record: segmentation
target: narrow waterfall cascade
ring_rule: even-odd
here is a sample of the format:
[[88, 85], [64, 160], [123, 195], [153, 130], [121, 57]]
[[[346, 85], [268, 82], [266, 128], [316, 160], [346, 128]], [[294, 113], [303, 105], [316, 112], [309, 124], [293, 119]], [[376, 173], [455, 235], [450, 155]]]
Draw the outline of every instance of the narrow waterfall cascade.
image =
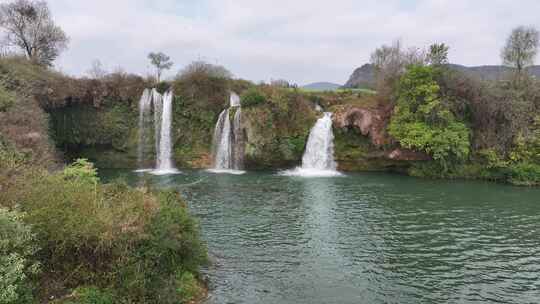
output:
[[152, 170], [150, 169], [145, 169], [148, 155], [151, 149], [150, 145], [151, 137], [149, 134], [150, 128], [148, 128], [148, 125], [151, 120], [150, 113], [151, 115], [152, 97], [152, 93], [149, 89], [145, 89], [143, 93], [139, 102], [139, 120], [138, 124], [139, 130], [139, 138], [137, 156], [137, 164], [139, 168], [136, 172], [144, 172]]
[[236, 93], [232, 92], [231, 91], [230, 98], [230, 107], [241, 107], [240, 98]]
[[[173, 93], [169, 91], [162, 95], [155, 89], [150, 90], [146, 89], [141, 98], [139, 106], [139, 140], [138, 153], [139, 169], [135, 172], [149, 172], [156, 175], [176, 174], [180, 172], [174, 167], [172, 159], [172, 141], [171, 137], [173, 116], [172, 113]], [[151, 119], [151, 110], [153, 110], [154, 146], [156, 158], [155, 163], [156, 165], [155, 169], [143, 169], [143, 164], [147, 156], [150, 144], [150, 139], [148, 127]]]
[[243, 174], [243, 170], [244, 148], [244, 143], [241, 125], [241, 109], [239, 96], [235, 93], [231, 91], [230, 100], [230, 108], [226, 109], [220, 113], [219, 118], [214, 131], [213, 146], [214, 168], [208, 171], [216, 173]]
[[214, 143], [215, 147], [214, 158], [214, 169], [231, 169], [232, 167], [231, 161], [232, 157], [230, 134], [230, 126], [229, 109], [225, 109], [220, 115], [214, 131]]
[[160, 125], [159, 148], [157, 153], [156, 170], [152, 173], [157, 175], [170, 174], [178, 173], [178, 170], [173, 166], [172, 157], [172, 142], [171, 138], [172, 120], [172, 109], [173, 95], [171, 91], [167, 91], [161, 98], [162, 102], [161, 127]]
[[[161, 122], [163, 103], [163, 97], [156, 89], [152, 89], [152, 100], [154, 115], [154, 131], [155, 151], [156, 157], [159, 155], [161, 127], [162, 126]], [[157, 165], [157, 159], [156, 162]]]
[[306, 146], [302, 161], [302, 166], [294, 169], [282, 172], [282, 175], [315, 177], [334, 176], [339, 176], [342, 174], [337, 171], [336, 172], [337, 164], [334, 159], [334, 137], [332, 127], [332, 113], [328, 112], [325, 112], [323, 117], [319, 119], [311, 130]]

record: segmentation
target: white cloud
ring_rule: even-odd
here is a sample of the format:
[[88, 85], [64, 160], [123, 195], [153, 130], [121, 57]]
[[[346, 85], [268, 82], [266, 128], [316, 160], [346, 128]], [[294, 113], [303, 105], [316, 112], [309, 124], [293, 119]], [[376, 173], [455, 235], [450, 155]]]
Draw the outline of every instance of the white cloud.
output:
[[83, 74], [93, 59], [99, 59], [111, 68], [121, 66], [130, 71], [144, 74], [150, 71], [146, 56], [148, 52], [158, 50], [166, 52], [176, 63], [176, 71], [198, 57], [225, 65], [237, 76], [257, 81], [283, 77], [298, 83], [324, 80], [344, 83], [354, 68], [366, 62], [372, 50], [399, 37], [408, 45], [425, 46], [433, 42], [447, 42], [451, 47], [451, 61], [467, 65], [498, 64], [500, 50], [510, 29], [521, 24], [530, 24], [540, 27], [540, 20], [536, 15], [540, 8], [538, 0], [522, 0], [518, 3], [508, 0], [410, 0], [406, 1], [344, 0], [327, 1], [291, 0], [262, 1], [246, 0], [201, 0], [195, 1], [151, 0], [95, 0], [91, 1], [49, 0], [51, 8], [58, 22], [72, 38], [70, 48], [57, 63], [66, 73]]

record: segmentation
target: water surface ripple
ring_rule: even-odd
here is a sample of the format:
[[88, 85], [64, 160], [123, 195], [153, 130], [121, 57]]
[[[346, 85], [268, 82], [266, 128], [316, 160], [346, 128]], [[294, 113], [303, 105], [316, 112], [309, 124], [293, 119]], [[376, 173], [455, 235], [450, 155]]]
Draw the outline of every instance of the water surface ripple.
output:
[[240, 176], [211, 174], [197, 171], [174, 177], [149, 177], [159, 187], [175, 187], [184, 194], [194, 215], [199, 218], [213, 264], [205, 271], [210, 281], [211, 293], [208, 303], [289, 303], [293, 304], [364, 303], [538, 303], [540, 296], [540, 190], [477, 182], [447, 181], [431, 181], [393, 175], [375, 174], [352, 174], [338, 178], [304, 178], [281, 176], [268, 173], [249, 173]]

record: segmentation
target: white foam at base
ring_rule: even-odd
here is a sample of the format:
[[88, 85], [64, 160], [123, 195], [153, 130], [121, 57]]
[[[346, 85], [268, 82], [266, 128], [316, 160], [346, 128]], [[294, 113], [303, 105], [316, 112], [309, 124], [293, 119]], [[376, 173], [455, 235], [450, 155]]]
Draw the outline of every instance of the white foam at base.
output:
[[157, 170], [153, 170], [149, 171], [150, 174], [159, 176], [166, 175], [174, 175], [181, 174], [182, 172], [176, 169], [155, 169]]
[[285, 170], [278, 173], [280, 175], [284, 176], [288, 176], [309, 177], [307, 178], [316, 177], [333, 177], [344, 176], [343, 174], [337, 171], [333, 170], [310, 169], [300, 168], [302, 167], [297, 167], [297, 168], [289, 170]]
[[239, 170], [225, 169], [208, 169], [207, 172], [218, 174], [228, 174], [237, 175], [241, 175], [246, 173], [246, 171]]

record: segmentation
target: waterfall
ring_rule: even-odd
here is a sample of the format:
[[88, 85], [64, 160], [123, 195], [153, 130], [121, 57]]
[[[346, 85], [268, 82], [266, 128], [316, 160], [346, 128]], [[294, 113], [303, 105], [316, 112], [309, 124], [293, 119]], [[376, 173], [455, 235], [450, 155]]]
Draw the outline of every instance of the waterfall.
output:
[[230, 107], [240, 107], [240, 98], [236, 93], [232, 92], [230, 94]]
[[156, 159], [156, 167], [154, 170], [144, 169], [137, 170], [137, 172], [142, 172], [151, 171], [151, 173], [157, 175], [174, 174], [180, 172], [173, 166], [172, 155], [172, 142], [171, 138], [172, 120], [172, 111], [173, 93], [169, 91], [162, 95], [155, 89], [150, 90], [146, 89], [142, 95], [139, 107], [139, 145], [138, 150], [139, 168], [144, 160], [145, 152], [149, 140], [147, 128], [151, 106], [153, 106], [154, 118], [153, 116], [154, 126], [154, 143]]
[[[230, 98], [230, 107], [220, 113], [218, 121], [215, 126], [213, 142], [213, 147], [214, 167], [209, 171], [216, 173], [223, 173], [240, 174], [244, 173], [243, 168], [244, 149], [243, 147], [244, 143], [241, 125], [241, 114], [240, 99], [238, 95], [231, 91]], [[234, 116], [231, 123], [231, 114], [234, 110]]]
[[325, 112], [323, 117], [318, 120], [310, 132], [306, 147], [302, 160], [302, 166], [293, 170], [288, 170], [281, 173], [285, 175], [314, 176], [335, 176], [342, 175], [336, 171], [337, 165], [334, 159], [334, 137], [332, 127], [332, 113], [328, 112]]
[[244, 169], [244, 163], [245, 145], [243, 132], [241, 124], [242, 118], [242, 111], [241, 107], [238, 107], [235, 114], [233, 124], [234, 129], [232, 134], [233, 136], [232, 142], [235, 144], [232, 147], [232, 165], [234, 169], [239, 170]]
[[150, 138], [148, 135], [148, 125], [152, 102], [152, 95], [150, 90], [145, 89], [143, 93], [139, 102], [139, 120], [138, 124], [139, 130], [139, 138], [137, 154], [137, 162], [139, 169], [138, 171], [148, 171], [148, 169], [143, 169], [145, 166]]
[[214, 131], [215, 152], [214, 159], [214, 169], [220, 170], [227, 169], [232, 169], [231, 162], [232, 155], [231, 150], [231, 133], [229, 113], [229, 109], [225, 109], [220, 115]]
[[154, 113], [154, 135], [155, 147], [156, 157], [159, 153], [160, 143], [161, 123], [163, 99], [162, 95], [155, 89], [153, 89], [152, 92], [152, 101]]
[[159, 149], [157, 155], [157, 165], [156, 174], [160, 173], [163, 174], [173, 173], [177, 172], [172, 163], [172, 142], [171, 138], [172, 118], [172, 106], [173, 96], [171, 91], [167, 91], [161, 99], [162, 101], [162, 105], [161, 124], [159, 142]]

